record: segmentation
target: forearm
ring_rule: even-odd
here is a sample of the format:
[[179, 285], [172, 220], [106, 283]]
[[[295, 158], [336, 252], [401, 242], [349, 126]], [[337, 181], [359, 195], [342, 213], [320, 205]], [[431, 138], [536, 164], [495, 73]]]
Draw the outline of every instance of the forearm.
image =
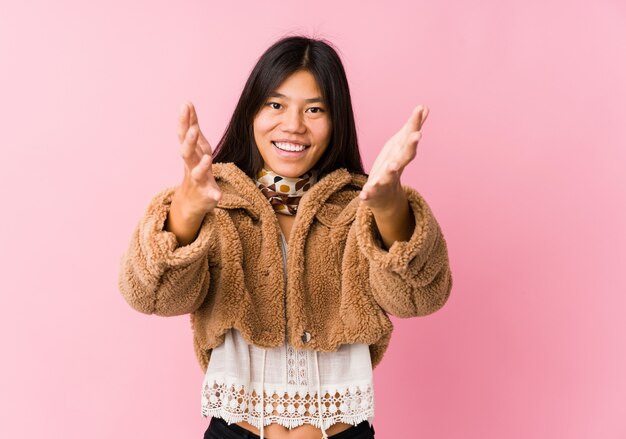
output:
[[128, 303], [138, 311], [149, 314], [166, 315], [178, 315], [193, 312], [202, 301], [207, 290], [210, 280], [207, 268], [210, 263], [212, 244], [214, 242], [213, 225], [209, 218], [204, 217], [202, 226], [190, 244], [181, 246], [175, 234], [164, 228], [164, 224], [169, 212], [173, 213], [172, 218], [177, 219], [178, 208], [175, 204], [172, 210], [174, 188], [167, 188], [156, 195], [150, 202], [143, 216], [133, 232], [129, 246], [120, 261], [119, 288]]
[[197, 237], [204, 217], [204, 215], [196, 215], [190, 214], [185, 211], [181, 202], [174, 195], [164, 226], [164, 230], [174, 233], [180, 247], [187, 245], [194, 241]]
[[384, 208], [371, 208], [376, 224], [384, 245], [387, 250], [397, 241], [409, 241], [415, 227], [415, 218], [410, 208], [408, 200], [404, 192], [401, 192], [389, 207]]
[[[400, 317], [408, 317], [430, 314], [443, 306], [449, 295], [452, 282], [446, 242], [437, 221], [427, 203], [416, 190], [406, 187], [405, 191], [412, 219], [415, 225], [409, 228], [398, 226], [400, 233], [396, 236], [401, 237], [403, 229], [408, 236], [409, 229], [411, 236], [405, 240], [396, 240], [394, 245], [385, 251], [384, 247], [394, 243], [385, 235], [386, 243], [381, 243], [381, 235], [386, 234], [385, 227], [401, 224], [402, 213], [400, 204], [396, 205], [397, 222], [382, 216], [383, 211], [377, 210], [378, 219], [374, 217], [375, 208], [360, 208], [357, 212], [354, 225], [356, 229], [355, 237], [361, 252], [369, 263], [369, 280], [375, 300], [387, 313]], [[376, 221], [382, 229], [382, 233], [376, 228]], [[388, 199], [390, 207], [396, 203]]]

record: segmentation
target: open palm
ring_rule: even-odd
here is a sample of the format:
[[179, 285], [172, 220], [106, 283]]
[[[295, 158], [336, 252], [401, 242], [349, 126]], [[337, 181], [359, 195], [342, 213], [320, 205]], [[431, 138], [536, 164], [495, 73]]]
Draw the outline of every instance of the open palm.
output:
[[397, 198], [402, 192], [400, 178], [404, 168], [416, 157], [417, 146], [421, 136], [421, 128], [429, 113], [429, 108], [419, 104], [413, 111], [410, 117], [403, 127], [386, 142], [376, 159], [370, 172], [369, 177], [359, 196], [368, 207], [376, 209], [383, 209], [392, 205]]

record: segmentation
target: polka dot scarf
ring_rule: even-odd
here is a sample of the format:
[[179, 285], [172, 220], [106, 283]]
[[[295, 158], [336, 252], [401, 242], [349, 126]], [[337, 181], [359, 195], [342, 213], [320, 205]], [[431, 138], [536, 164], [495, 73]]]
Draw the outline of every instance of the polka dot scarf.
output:
[[299, 177], [292, 178], [281, 176], [263, 167], [257, 176], [256, 182], [257, 186], [268, 199], [276, 212], [289, 215], [295, 215], [302, 195], [317, 182], [317, 173], [312, 170]]

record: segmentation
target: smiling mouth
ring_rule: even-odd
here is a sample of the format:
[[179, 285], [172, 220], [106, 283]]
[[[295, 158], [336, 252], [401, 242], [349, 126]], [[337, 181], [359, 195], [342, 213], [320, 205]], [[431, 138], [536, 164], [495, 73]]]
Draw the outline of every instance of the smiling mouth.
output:
[[294, 143], [284, 142], [278, 142], [272, 141], [272, 144], [279, 149], [284, 151], [295, 152], [300, 152], [304, 150], [310, 146], [311, 145], [306, 145]]

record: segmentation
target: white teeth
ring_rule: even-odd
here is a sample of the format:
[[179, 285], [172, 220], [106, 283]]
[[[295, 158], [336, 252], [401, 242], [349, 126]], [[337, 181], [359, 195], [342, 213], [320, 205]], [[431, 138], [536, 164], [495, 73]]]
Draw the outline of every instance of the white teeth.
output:
[[307, 147], [304, 145], [296, 144], [284, 142], [273, 142], [275, 146], [282, 150], [289, 151], [298, 152], [302, 151]]

